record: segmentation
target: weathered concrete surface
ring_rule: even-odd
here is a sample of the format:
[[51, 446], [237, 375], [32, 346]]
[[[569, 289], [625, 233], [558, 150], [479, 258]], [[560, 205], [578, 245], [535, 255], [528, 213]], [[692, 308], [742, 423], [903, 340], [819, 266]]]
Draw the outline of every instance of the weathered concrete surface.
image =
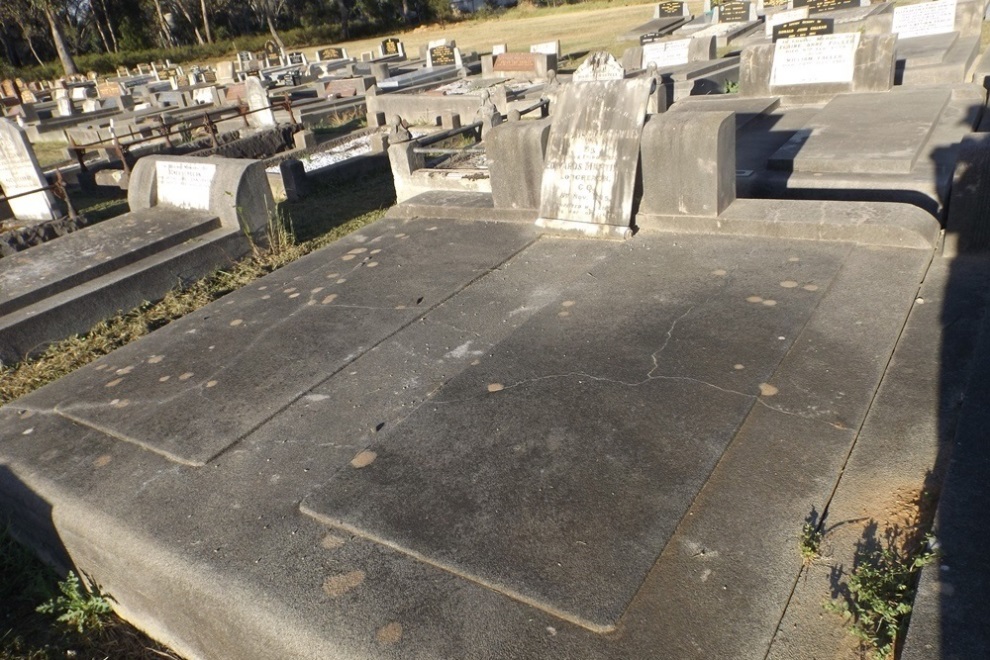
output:
[[120, 611], [188, 657], [655, 657], [765, 657], [799, 575], [798, 534], [809, 511], [827, 504], [916, 297], [933, 250], [856, 246], [850, 243], [644, 233], [624, 243], [539, 238], [528, 225], [384, 220], [146, 337], [0, 410], [0, 500], [39, 545], [53, 530], [73, 561], [116, 597]]

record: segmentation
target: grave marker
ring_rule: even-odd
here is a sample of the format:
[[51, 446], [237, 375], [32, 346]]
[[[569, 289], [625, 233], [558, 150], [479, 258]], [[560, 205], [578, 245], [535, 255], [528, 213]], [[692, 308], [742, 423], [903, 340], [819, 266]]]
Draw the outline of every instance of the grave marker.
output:
[[245, 97], [250, 111], [257, 111], [247, 115], [248, 122], [251, 126], [260, 127], [276, 126], [276, 121], [270, 103], [266, 89], [258, 78], [250, 77], [245, 80]]
[[955, 31], [956, 5], [956, 0], [934, 0], [936, 1], [894, 8], [891, 32], [896, 33], [900, 39], [948, 33]]
[[507, 53], [507, 44], [496, 44], [492, 46], [491, 55], [496, 56], [503, 55]]
[[655, 7], [654, 18], [672, 18], [685, 17], [689, 15], [686, 2], [675, 1], [661, 2]]
[[751, 2], [734, 1], [721, 3], [717, 8], [718, 12], [717, 17], [717, 23], [743, 23], [751, 21], [752, 7]]
[[598, 52], [591, 55], [577, 68], [572, 76], [572, 82], [578, 83], [613, 80], [621, 80], [625, 78], [625, 70], [612, 54], [607, 52]]
[[642, 61], [641, 68], [646, 68], [652, 63], [659, 69], [687, 64], [690, 60], [690, 46], [693, 40], [689, 39], [682, 39], [649, 43], [642, 45]]
[[798, 37], [780, 40], [775, 45], [770, 81], [771, 86], [799, 85], [829, 83], [852, 83], [855, 67], [855, 56], [860, 37], [858, 32], [807, 37]]
[[317, 52], [317, 58], [321, 61], [329, 61], [343, 59], [347, 59], [346, 50], [340, 47], [330, 47], [318, 50]]
[[[39, 165], [36, 157], [23, 131], [12, 121], [0, 118], [0, 188], [5, 196], [13, 196], [46, 187], [48, 183]], [[15, 218], [22, 221], [45, 221], [59, 218], [55, 199], [50, 191], [44, 190], [7, 201]]]
[[305, 56], [302, 52], [296, 51], [292, 51], [288, 55], [289, 64], [295, 66], [302, 65], [306, 65], [306, 60]]
[[404, 48], [401, 41], [399, 39], [392, 37], [383, 40], [380, 45], [380, 53], [382, 57], [399, 56], [404, 55]]
[[765, 18], [765, 36], [769, 38], [774, 38], [774, 27], [800, 20], [807, 19], [809, 15], [809, 11], [807, 7], [801, 7], [793, 9], [780, 11], [771, 14], [767, 14]]
[[834, 23], [833, 19], [815, 19], [807, 18], [776, 25], [772, 27], [772, 40], [775, 42], [781, 39], [802, 38], [816, 36], [830, 35], [834, 33]]
[[157, 203], [193, 210], [210, 210], [210, 195], [213, 179], [216, 173], [216, 164], [168, 161], [158, 161], [156, 167]]
[[531, 45], [530, 50], [531, 53], [540, 53], [554, 55], [559, 57], [560, 53], [560, 42], [558, 41], [547, 42]]
[[590, 235], [627, 235], [630, 222], [641, 135], [646, 115], [648, 99], [654, 87], [653, 79], [641, 79], [598, 81], [565, 86], [557, 102], [546, 151], [546, 163], [542, 179], [539, 225], [544, 227], [574, 229]]
[[457, 66], [461, 66], [461, 60], [459, 52], [457, 48], [453, 48], [447, 45], [440, 45], [428, 48], [427, 61], [427, 67], [444, 66], [452, 65]]

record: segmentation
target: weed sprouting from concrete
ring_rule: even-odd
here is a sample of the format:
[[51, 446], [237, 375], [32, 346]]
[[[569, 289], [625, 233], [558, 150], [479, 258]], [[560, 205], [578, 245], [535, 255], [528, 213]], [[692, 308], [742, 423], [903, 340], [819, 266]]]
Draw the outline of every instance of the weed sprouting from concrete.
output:
[[86, 589], [74, 572], [70, 571], [65, 580], [59, 582], [60, 595], [49, 600], [36, 608], [38, 612], [56, 616], [56, 620], [75, 629], [80, 633], [103, 628], [107, 616], [112, 610], [110, 602], [97, 587]]
[[912, 610], [918, 575], [923, 567], [933, 562], [936, 556], [931, 537], [926, 535], [921, 543], [898, 544], [895, 534], [889, 534], [886, 545], [872, 550], [862, 549], [857, 555], [857, 561], [847, 580], [845, 598], [825, 602], [826, 609], [839, 614], [850, 623], [850, 629], [870, 655], [878, 660], [892, 658], [897, 644], [906, 629], [909, 616]]
[[823, 538], [823, 534], [815, 523], [811, 522], [805, 522], [802, 529], [799, 541], [799, 547], [800, 553], [805, 564], [809, 564], [819, 557], [821, 553], [821, 543]]

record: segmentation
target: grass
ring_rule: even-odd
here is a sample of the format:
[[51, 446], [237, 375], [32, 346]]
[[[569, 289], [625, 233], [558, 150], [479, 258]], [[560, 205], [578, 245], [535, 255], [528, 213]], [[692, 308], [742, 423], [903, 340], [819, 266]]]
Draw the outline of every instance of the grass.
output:
[[360, 186], [354, 185], [350, 194], [342, 194], [325, 185], [320, 192], [296, 202], [280, 204], [270, 229], [271, 243], [268, 249], [255, 249], [251, 255], [203, 279], [172, 290], [160, 301], [147, 303], [135, 309], [117, 315], [97, 325], [86, 334], [74, 336], [51, 345], [39, 355], [10, 366], [0, 366], [0, 405], [4, 405], [97, 359], [263, 276], [380, 218], [394, 199], [391, 177], [385, 172], [362, 181]]
[[0, 660], [54, 660], [58, 658], [142, 658], [176, 658], [166, 648], [157, 644], [109, 612], [109, 602], [98, 591], [88, 592], [73, 573], [60, 582], [57, 574], [14, 539], [6, 528], [0, 528], [0, 609]]
[[32, 145], [40, 166], [46, 168], [63, 163], [70, 162], [66, 149], [68, 142], [39, 142]]
[[365, 114], [356, 110], [350, 110], [331, 115], [326, 119], [312, 128], [313, 132], [321, 142], [350, 133], [359, 129], [367, 127], [367, 120]]

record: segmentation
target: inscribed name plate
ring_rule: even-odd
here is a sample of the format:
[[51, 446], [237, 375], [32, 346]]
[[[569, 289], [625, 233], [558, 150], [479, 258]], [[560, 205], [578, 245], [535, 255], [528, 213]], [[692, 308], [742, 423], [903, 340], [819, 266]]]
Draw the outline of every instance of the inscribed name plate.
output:
[[654, 63], [658, 69], [666, 67], [683, 65], [689, 63], [689, 51], [692, 39], [679, 39], [670, 41], [661, 41], [644, 44], [642, 48], [642, 67], [645, 68]]
[[552, 42], [548, 42], [531, 45], [530, 50], [531, 53], [539, 53], [551, 55], [560, 55], [560, 46], [559, 41], [554, 41]]
[[855, 67], [855, 56], [860, 37], [860, 33], [844, 33], [809, 37], [785, 39], [776, 42], [770, 80], [771, 86], [797, 85], [827, 83], [852, 83]]
[[572, 82], [588, 82], [610, 80], [622, 80], [625, 76], [625, 70], [610, 52], [597, 52], [589, 56], [575, 71], [572, 76]]
[[937, 0], [920, 4], [894, 8], [891, 32], [896, 33], [900, 39], [948, 33], [955, 31], [956, 0]]
[[744, 23], [750, 20], [750, 2], [732, 1], [734, 2], [728, 2], [718, 5], [718, 22], [723, 23]]
[[686, 3], [678, 1], [669, 1], [658, 4], [655, 9], [654, 18], [680, 17], [687, 16]]
[[653, 86], [651, 78], [592, 82], [565, 86], [555, 108], [555, 117], [548, 140], [546, 161], [542, 181], [539, 225], [554, 226], [556, 222], [588, 223], [588, 234], [597, 233], [596, 226], [629, 227], [641, 136], [647, 108], [647, 102]]
[[765, 20], [765, 37], [773, 37], [773, 27], [790, 22], [808, 18], [810, 10], [806, 7], [800, 7], [795, 9], [779, 11], [771, 14], [767, 14]]
[[776, 25], [772, 27], [772, 40], [775, 42], [780, 39], [788, 39], [826, 35], [834, 34], [834, 20], [830, 18], [806, 18]]
[[157, 203], [195, 210], [210, 210], [210, 194], [217, 165], [210, 163], [200, 163], [160, 161], [156, 165]]

